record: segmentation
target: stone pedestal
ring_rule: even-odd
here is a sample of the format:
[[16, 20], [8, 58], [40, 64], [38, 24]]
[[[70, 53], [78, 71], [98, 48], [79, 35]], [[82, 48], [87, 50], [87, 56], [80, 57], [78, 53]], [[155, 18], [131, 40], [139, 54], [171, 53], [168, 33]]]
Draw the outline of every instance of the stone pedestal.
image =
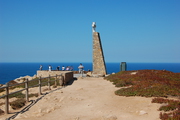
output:
[[44, 77], [49, 77], [49, 74], [51, 76], [62, 75], [64, 80], [65, 85], [66, 84], [70, 81], [74, 79], [73, 76], [73, 72], [71, 71], [55, 71], [41, 70], [43, 71], [38, 70], [37, 73], [37, 77], [41, 77], [39, 76]]
[[97, 75], [102, 76], [106, 75], [106, 69], [104, 57], [103, 53], [103, 49], [102, 48], [100, 36], [98, 32], [93, 32], [93, 75]]

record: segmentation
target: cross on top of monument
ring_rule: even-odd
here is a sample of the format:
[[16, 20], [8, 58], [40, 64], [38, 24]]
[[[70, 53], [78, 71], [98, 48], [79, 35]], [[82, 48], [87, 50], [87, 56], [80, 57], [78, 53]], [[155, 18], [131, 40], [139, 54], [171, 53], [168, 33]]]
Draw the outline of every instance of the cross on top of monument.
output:
[[92, 24], [92, 28], [93, 32], [96, 32], [95, 28], [96, 30], [96, 22], [93, 22]]

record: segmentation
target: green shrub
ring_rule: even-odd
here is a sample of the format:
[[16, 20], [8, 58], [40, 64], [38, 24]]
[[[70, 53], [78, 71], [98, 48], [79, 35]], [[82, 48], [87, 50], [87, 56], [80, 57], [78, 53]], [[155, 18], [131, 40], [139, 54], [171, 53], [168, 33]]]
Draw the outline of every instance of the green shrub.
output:
[[[32, 80], [31, 79], [28, 83], [28, 86], [34, 86], [39, 84], [39, 80], [38, 79], [40, 78], [36, 78]], [[22, 84], [11, 87], [10, 88], [10, 89], [19, 88], [25, 88], [25, 84], [24, 83]], [[54, 80], [56, 79], [54, 78], [50, 78], [50, 85], [54, 85], [55, 81], [51, 81]], [[42, 81], [40, 82], [48, 82], [48, 78], [44, 78], [40, 80]], [[12, 84], [16, 84], [16, 82], [12, 81], [10, 81], [11, 86]], [[41, 86], [45, 86], [49, 83], [46, 83]], [[59, 84], [59, 81], [57, 81], [57, 84]]]
[[12, 102], [10, 102], [10, 107], [11, 105], [12, 109], [16, 110], [23, 107], [23, 105], [24, 107], [26, 102], [25, 99], [21, 98], [18, 99]]
[[0, 89], [0, 93], [5, 91], [5, 89]]
[[33, 93], [35, 94], [30, 94], [27, 96], [32, 97], [38, 97], [38, 93]]
[[14, 98], [12, 97], [21, 98], [25, 98], [25, 94], [22, 93], [22, 92], [19, 92], [9, 95], [9, 98]]
[[[9, 95], [9, 98], [15, 97], [18, 98], [25, 98], [25, 94], [21, 93], [23, 92], [20, 92], [16, 93]], [[35, 97], [33, 96], [38, 97], [38, 93], [33, 93], [35, 94], [29, 94], [28, 97]]]

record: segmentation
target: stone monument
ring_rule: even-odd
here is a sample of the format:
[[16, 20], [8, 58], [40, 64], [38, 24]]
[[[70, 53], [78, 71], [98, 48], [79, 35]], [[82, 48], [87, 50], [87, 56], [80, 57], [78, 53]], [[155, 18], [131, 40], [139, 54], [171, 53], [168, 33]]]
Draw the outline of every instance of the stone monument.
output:
[[95, 28], [96, 30], [96, 23], [94, 22], [92, 23], [93, 39], [93, 75], [104, 76], [106, 75], [106, 67], [104, 57], [102, 46], [100, 36], [101, 35], [97, 32], [96, 32]]

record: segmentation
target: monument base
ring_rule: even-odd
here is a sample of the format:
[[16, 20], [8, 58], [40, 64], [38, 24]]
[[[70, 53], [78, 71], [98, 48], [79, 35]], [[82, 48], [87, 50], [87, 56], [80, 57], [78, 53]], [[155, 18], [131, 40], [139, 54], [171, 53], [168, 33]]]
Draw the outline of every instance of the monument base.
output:
[[105, 75], [101, 74], [92, 74], [92, 77], [105, 77]]

